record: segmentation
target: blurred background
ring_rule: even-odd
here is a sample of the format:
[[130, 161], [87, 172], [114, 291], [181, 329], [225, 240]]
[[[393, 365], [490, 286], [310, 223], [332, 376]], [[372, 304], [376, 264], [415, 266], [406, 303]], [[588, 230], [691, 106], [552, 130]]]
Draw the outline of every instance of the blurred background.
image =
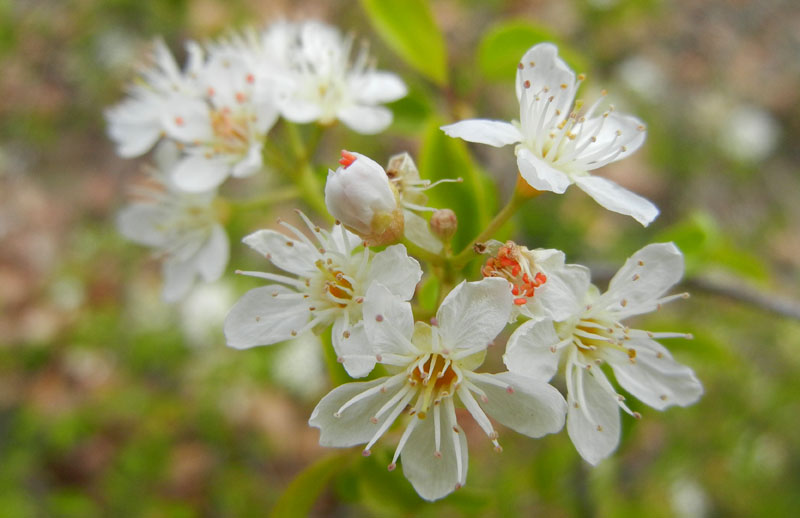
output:
[[[296, 477], [294, 491], [307, 492], [313, 516], [454, 516], [647, 517], [790, 516], [800, 505], [800, 325], [796, 301], [800, 295], [800, 6], [795, 0], [559, 0], [437, 0], [429, 4], [446, 43], [448, 79], [442, 88], [399, 58], [383, 40], [359, 2], [164, 0], [0, 0], [0, 515], [10, 517], [244, 517], [267, 516]], [[610, 102], [648, 122], [648, 141], [634, 157], [605, 168], [602, 173], [657, 203], [663, 214], [648, 228], [603, 210], [576, 188], [564, 196], [544, 195], [527, 206], [510, 231], [527, 246], [562, 248], [570, 261], [596, 266], [600, 286], [625, 258], [649, 242], [674, 240], [687, 255], [686, 287], [694, 296], [634, 323], [644, 329], [692, 332], [695, 340], [665, 340], [678, 359], [695, 369], [707, 392], [698, 404], [661, 413], [632, 401], [643, 420], [624, 418], [623, 442], [616, 453], [593, 470], [580, 460], [565, 432], [536, 441], [503, 433], [505, 453], [497, 455], [473, 423], [466, 422], [471, 460], [467, 487], [432, 505], [420, 500], [400, 472], [386, 473], [392, 441], [370, 458], [322, 449], [306, 418], [329, 385], [315, 339], [241, 352], [225, 348], [220, 325], [227, 311], [254, 280], [234, 278], [232, 270], [245, 265], [265, 268], [237, 242], [247, 232], [266, 227], [295, 204], [235, 217], [228, 225], [232, 244], [231, 274], [212, 285], [199, 285], [184, 302], [170, 306], [160, 300], [160, 269], [149, 251], [125, 241], [115, 230], [114, 215], [125, 202], [125, 188], [148, 160], [120, 160], [105, 133], [102, 109], [119, 101], [154, 37], [160, 34], [181, 61], [185, 40], [219, 36], [229, 29], [264, 25], [279, 18], [319, 18], [368, 40], [380, 68], [399, 73], [410, 86], [411, 96], [394, 104], [396, 123], [380, 137], [357, 136], [338, 126], [323, 141], [315, 158], [319, 166], [334, 165], [342, 142], [385, 163], [391, 153], [409, 150], [424, 173], [438, 165], [438, 176], [463, 176], [466, 168], [496, 176], [500, 201], [513, 185], [511, 151], [447, 143], [437, 125], [468, 117], [517, 118], [519, 108], [513, 92], [514, 67], [523, 51], [538, 41], [556, 41], [571, 65], [589, 76], [581, 95], [590, 102], [607, 88]], [[493, 354], [486, 368], [501, 369], [499, 354]]]

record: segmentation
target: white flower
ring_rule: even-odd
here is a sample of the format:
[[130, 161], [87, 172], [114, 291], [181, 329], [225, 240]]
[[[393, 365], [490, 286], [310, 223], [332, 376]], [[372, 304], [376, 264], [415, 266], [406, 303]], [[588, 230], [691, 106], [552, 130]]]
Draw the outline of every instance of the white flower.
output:
[[651, 407], [662, 410], [672, 405], [687, 406], [697, 401], [702, 393], [702, 386], [691, 369], [676, 362], [665, 348], [654, 339], [690, 336], [682, 333], [655, 333], [626, 327], [622, 322], [626, 318], [656, 310], [663, 304], [677, 298], [684, 298], [686, 294], [664, 296], [665, 292], [679, 280], [683, 273], [683, 257], [673, 243], [650, 244], [637, 252], [627, 261], [610, 282], [608, 291], [602, 295], [589, 281], [588, 273], [578, 271], [572, 284], [580, 298], [571, 316], [555, 323], [548, 319], [530, 320], [518, 328], [509, 340], [504, 360], [510, 371], [548, 381], [562, 363], [568, 391], [568, 433], [581, 456], [594, 465], [610, 454], [618, 446], [620, 433], [619, 407], [638, 418], [639, 414], [631, 411], [613, 387], [600, 367], [604, 362], [609, 364], [619, 384], [626, 390]]
[[167, 109], [174, 100], [184, 97], [195, 98], [201, 94], [194, 80], [194, 76], [202, 66], [202, 52], [199, 46], [191, 41], [187, 46], [188, 60], [185, 72], [181, 72], [163, 40], [157, 39], [154, 43], [151, 57], [152, 65], [141, 68], [139, 80], [128, 88], [129, 97], [117, 105], [106, 110], [105, 114], [108, 124], [109, 137], [116, 143], [118, 153], [125, 158], [135, 157], [148, 152], [163, 135], [168, 118]]
[[523, 179], [534, 189], [562, 193], [574, 183], [604, 207], [612, 211], [631, 216], [645, 226], [652, 222], [658, 214], [658, 209], [649, 201], [607, 179], [591, 175], [590, 171], [631, 155], [643, 144], [646, 134], [645, 127], [638, 118], [617, 113], [612, 107], [600, 115], [595, 115], [599, 101], [583, 112], [574, 99], [583, 76], [576, 78], [575, 73], [558, 57], [556, 46], [544, 42], [531, 48], [523, 57], [517, 69], [516, 91], [520, 106], [520, 121], [508, 122], [481, 119], [466, 120], [442, 127], [447, 135], [498, 147], [514, 144], [518, 168]]
[[191, 288], [198, 275], [206, 282], [213, 282], [220, 278], [227, 264], [229, 256], [229, 245], [226, 232], [218, 220], [214, 205], [215, 193], [186, 193], [175, 187], [163, 173], [163, 169], [171, 167], [176, 159], [176, 150], [162, 145], [156, 157], [160, 163], [161, 170], [153, 173], [151, 184], [136, 190], [141, 199], [131, 204], [120, 212], [117, 220], [119, 231], [130, 240], [156, 249], [159, 255], [163, 256], [163, 266], [164, 286], [162, 296], [166, 301], [173, 302], [182, 298]]
[[329, 169], [325, 190], [325, 200], [329, 212], [349, 229], [364, 238], [368, 245], [375, 246], [395, 242], [403, 236], [403, 213], [398, 204], [395, 192], [390, 184], [386, 171], [372, 159], [358, 153], [353, 153], [343, 150], [339, 168], [335, 171]]
[[533, 438], [556, 432], [563, 427], [566, 405], [560, 393], [545, 382], [509, 373], [490, 374], [474, 372], [483, 363], [487, 346], [505, 326], [511, 309], [511, 299], [506, 282], [498, 279], [486, 279], [479, 282], [459, 284], [444, 300], [437, 313], [436, 326], [414, 321], [410, 305], [397, 299], [389, 289], [375, 282], [368, 291], [369, 304], [364, 307], [364, 319], [368, 338], [375, 348], [378, 360], [397, 373], [376, 380], [339, 386], [321, 400], [309, 420], [310, 425], [321, 429], [320, 442], [323, 446], [347, 447], [366, 443], [363, 454], [370, 455], [370, 449], [408, 407], [409, 416], [389, 467], [392, 471], [402, 455], [403, 472], [423, 499], [432, 500], [442, 498], [465, 483], [468, 463], [466, 436], [458, 424], [455, 411], [456, 398], [463, 404], [499, 451], [498, 435], [487, 414], [509, 428]]
[[224, 332], [229, 346], [240, 349], [280, 342], [314, 329], [321, 329], [333, 323], [332, 342], [348, 373], [355, 378], [365, 375], [375, 366], [375, 357], [364, 333], [362, 318], [366, 292], [371, 283], [378, 282], [390, 288], [398, 300], [410, 300], [422, 274], [419, 263], [408, 256], [404, 245], [393, 245], [376, 254], [365, 248], [361, 249], [361, 240], [338, 224], [329, 232], [313, 225], [303, 214], [299, 213], [316, 239], [316, 244], [294, 227], [284, 222], [279, 222], [293, 233], [293, 238], [272, 230], [262, 230], [245, 237], [243, 241], [278, 267], [295, 276], [258, 272], [236, 272], [280, 283], [249, 290], [232, 308], [225, 321]]
[[392, 112], [380, 104], [398, 100], [407, 94], [407, 87], [395, 74], [376, 70], [370, 61], [366, 47], [361, 47], [352, 62], [350, 58], [353, 41], [351, 36], [343, 37], [336, 28], [316, 21], [308, 21], [296, 24], [281, 22], [273, 25], [264, 33], [263, 40], [265, 46], [282, 53], [277, 55], [279, 81], [278, 101], [281, 113], [287, 120], [303, 123], [318, 121], [323, 124], [329, 124], [338, 119], [354, 131], [365, 134], [374, 134], [384, 130], [392, 122]]
[[224, 45], [212, 49], [203, 70], [196, 74], [196, 81], [203, 93], [202, 97], [181, 97], [174, 99], [167, 108], [166, 135], [183, 144], [185, 156], [172, 171], [173, 181], [184, 190], [195, 192], [216, 188], [229, 176], [244, 177], [254, 174], [262, 168], [262, 145], [266, 134], [277, 120], [278, 114], [273, 95], [273, 85], [267, 77], [252, 68], [245, 56], [234, 53]]
[[580, 287], [576, 291], [575, 282], [580, 283], [589, 270], [579, 265], [566, 265], [564, 252], [553, 249], [538, 249], [530, 250], [511, 241], [502, 244], [498, 241], [492, 240], [485, 244], [485, 253], [492, 254], [480, 272], [485, 277], [497, 277], [507, 279], [513, 297], [514, 309], [511, 315], [511, 320], [515, 320], [519, 315], [529, 318], [549, 317], [557, 321], [568, 318], [583, 298], [583, 293], [579, 293]]

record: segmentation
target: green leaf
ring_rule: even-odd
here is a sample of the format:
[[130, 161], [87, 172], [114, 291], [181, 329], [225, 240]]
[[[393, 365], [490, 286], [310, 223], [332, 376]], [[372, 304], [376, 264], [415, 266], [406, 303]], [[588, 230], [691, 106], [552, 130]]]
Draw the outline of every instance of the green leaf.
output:
[[472, 159], [465, 144], [462, 140], [449, 137], [440, 129], [441, 121], [434, 117], [429, 122], [424, 134], [424, 138], [419, 160], [420, 177], [434, 181], [445, 178], [464, 178], [461, 184], [444, 184], [428, 191], [431, 206], [439, 208], [450, 208], [456, 213], [458, 220], [458, 229], [453, 239], [453, 248], [457, 251], [465, 246], [486, 227], [493, 216], [497, 207], [496, 188], [488, 175], [479, 169]]
[[280, 498], [270, 514], [271, 518], [294, 518], [309, 515], [315, 501], [332, 478], [349, 464], [349, 460], [352, 456], [349, 449], [326, 456], [320, 459], [300, 473], [289, 485]]
[[361, 0], [362, 5], [376, 31], [392, 50], [419, 72], [440, 85], [447, 84], [447, 63], [444, 39], [433, 17], [429, 4], [426, 0]]
[[501, 81], [512, 81], [515, 77], [518, 63], [526, 51], [535, 44], [543, 42], [552, 42], [558, 44], [561, 57], [576, 70], [585, 70], [586, 64], [582, 57], [568, 48], [547, 28], [521, 20], [511, 20], [494, 25], [483, 37], [478, 47], [478, 63], [480, 71], [487, 79]]

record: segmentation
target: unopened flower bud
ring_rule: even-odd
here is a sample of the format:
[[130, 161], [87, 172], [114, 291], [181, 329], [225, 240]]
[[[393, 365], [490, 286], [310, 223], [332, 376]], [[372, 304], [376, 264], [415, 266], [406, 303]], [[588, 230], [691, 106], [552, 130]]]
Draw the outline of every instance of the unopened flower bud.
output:
[[329, 212], [347, 228], [362, 237], [368, 245], [376, 246], [398, 241], [403, 235], [403, 213], [398, 204], [394, 189], [390, 184], [387, 174], [379, 164], [364, 155], [343, 150], [339, 168], [335, 171], [329, 170], [325, 191], [325, 200]]
[[432, 231], [438, 238], [444, 242], [446, 242], [450, 240], [456, 232], [458, 223], [456, 215], [451, 209], [439, 209], [434, 212], [430, 219], [430, 226]]

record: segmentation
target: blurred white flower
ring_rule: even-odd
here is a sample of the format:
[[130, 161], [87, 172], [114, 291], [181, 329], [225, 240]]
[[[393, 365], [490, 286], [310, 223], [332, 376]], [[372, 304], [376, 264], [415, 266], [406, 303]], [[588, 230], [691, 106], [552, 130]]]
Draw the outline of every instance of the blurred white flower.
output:
[[555, 323], [547, 318], [531, 320], [520, 326], [509, 339], [504, 360], [510, 371], [548, 381], [562, 363], [568, 391], [568, 433], [581, 456], [591, 464], [596, 464], [610, 454], [618, 445], [620, 433], [619, 407], [638, 418], [638, 414], [631, 411], [613, 387], [600, 367], [605, 362], [609, 364], [619, 384], [626, 390], [651, 407], [662, 410], [672, 405], [687, 406], [697, 401], [703, 392], [702, 386], [690, 368], [676, 362], [665, 348], [655, 338], [690, 337], [682, 333], [657, 333], [630, 328], [620, 323], [626, 318], [656, 310], [663, 304], [687, 294], [663, 296], [665, 292], [681, 279], [684, 267], [682, 253], [672, 243], [650, 244], [630, 257], [610, 282], [608, 291], [602, 295], [590, 284], [588, 270], [574, 270], [575, 279], [571, 283], [577, 303], [570, 316]]
[[317, 242], [313, 243], [306, 235], [287, 223], [279, 222], [294, 235], [290, 237], [272, 230], [262, 230], [245, 237], [243, 241], [279, 268], [294, 276], [260, 272], [236, 272], [280, 283], [249, 290], [232, 308], [225, 321], [224, 330], [228, 345], [235, 348], [247, 348], [260, 345], [270, 345], [333, 324], [332, 335], [333, 346], [351, 377], [360, 377], [370, 372], [375, 364], [374, 352], [363, 331], [362, 309], [370, 303], [364, 298], [370, 285], [377, 282], [389, 287], [399, 300], [410, 300], [422, 275], [419, 263], [407, 255], [404, 245], [393, 245], [374, 255], [367, 247], [361, 248], [361, 240], [338, 224], [329, 232], [314, 225], [299, 211]]
[[322, 344], [319, 338], [312, 333], [304, 333], [304, 334], [288, 341], [275, 355], [271, 371], [277, 382], [299, 396], [307, 400], [318, 399], [319, 395], [325, 388], [327, 379], [322, 356]]
[[195, 79], [203, 64], [203, 54], [201, 49], [194, 41], [187, 44], [188, 60], [184, 71], [180, 70], [169, 50], [160, 38], [154, 42], [149, 66], [140, 67], [138, 80], [128, 87], [128, 98], [105, 111], [109, 136], [116, 144], [119, 155], [125, 158], [135, 157], [148, 152], [163, 135], [168, 123], [169, 114], [168, 107], [181, 98], [199, 98], [201, 91]]
[[671, 486], [671, 502], [674, 513], [677, 518], [703, 518], [709, 515], [709, 498], [706, 492], [700, 484], [695, 480], [687, 478], [682, 478], [675, 481]]
[[316, 121], [327, 125], [338, 119], [354, 131], [365, 134], [374, 134], [384, 130], [392, 122], [392, 112], [381, 104], [397, 100], [407, 95], [407, 88], [401, 79], [393, 73], [376, 70], [368, 55], [367, 47], [362, 46], [351, 60], [353, 37], [342, 35], [337, 28], [317, 21], [308, 21], [300, 23], [279, 22], [271, 26], [263, 33], [262, 44], [269, 52], [272, 65], [278, 67], [276, 74], [277, 99], [281, 114], [290, 121], [302, 123]]
[[142, 71], [140, 81], [129, 89], [129, 98], [106, 111], [110, 136], [117, 144], [119, 153], [126, 158], [146, 153], [162, 136], [177, 143], [185, 154], [170, 171], [171, 181], [183, 191], [202, 192], [217, 188], [228, 176], [243, 177], [257, 172], [262, 166], [261, 149], [265, 135], [279, 117], [274, 98], [272, 80], [256, 69], [246, 56], [223, 44], [210, 44], [207, 55], [198, 44], [191, 42], [187, 45], [189, 60], [185, 71], [181, 72], [163, 42], [157, 40], [155, 48], [156, 66]]
[[118, 214], [117, 223], [118, 229], [126, 238], [143, 245], [156, 249], [156, 253], [164, 259], [162, 269], [164, 280], [162, 296], [167, 302], [175, 302], [186, 295], [199, 275], [205, 282], [213, 282], [220, 278], [227, 264], [229, 255], [229, 245], [226, 232], [218, 220], [214, 204], [216, 192], [196, 193], [186, 193], [177, 188], [163, 172], [172, 168], [177, 158], [175, 149], [171, 146], [163, 145], [157, 154], [158, 169], [151, 172], [150, 184], [139, 186], [134, 192], [138, 198]]
[[386, 171], [372, 159], [358, 153], [353, 153], [343, 150], [339, 169], [329, 170], [325, 190], [325, 200], [329, 212], [346, 227], [360, 236], [371, 246], [377, 246], [398, 241], [402, 237], [404, 219], [402, 210], [398, 205], [396, 193], [390, 183]]
[[218, 337], [222, 323], [234, 299], [232, 287], [229, 282], [219, 281], [214, 283], [202, 285], [193, 290], [182, 302], [180, 308], [181, 328], [184, 335], [191, 344], [202, 347], [218, 343]]
[[662, 71], [656, 63], [642, 55], [636, 55], [625, 60], [618, 68], [617, 72], [622, 82], [631, 90], [641, 97], [650, 101], [655, 102], [662, 98], [664, 92], [664, 88], [667, 82]]
[[777, 145], [780, 134], [780, 127], [775, 118], [767, 111], [756, 106], [741, 104], [729, 111], [722, 124], [718, 133], [719, 137], [719, 144], [724, 152], [733, 159], [744, 162], [758, 162], [767, 158], [774, 150]]
[[509, 373], [491, 374], [474, 372], [484, 361], [487, 346], [505, 326], [511, 309], [511, 297], [505, 281], [495, 278], [472, 283], [461, 282], [444, 300], [437, 313], [436, 326], [414, 321], [410, 304], [397, 299], [390, 290], [378, 283], [371, 284], [367, 294], [371, 303], [364, 308], [364, 321], [369, 339], [375, 347], [377, 359], [397, 374], [362, 383], [351, 383], [339, 386], [322, 399], [313, 412], [308, 424], [320, 429], [320, 442], [323, 446], [348, 447], [366, 443], [363, 455], [370, 455], [370, 449], [407, 408], [410, 416], [388, 468], [394, 471], [398, 458], [402, 458], [403, 471], [421, 497], [427, 500], [440, 499], [465, 484], [468, 464], [466, 436], [456, 420], [455, 399], [460, 400], [499, 451], [498, 435], [487, 415], [517, 432], [536, 438], [563, 428], [566, 404], [560, 393], [545, 382]]
[[563, 193], [570, 185], [575, 184], [608, 210], [631, 216], [645, 226], [652, 222], [658, 214], [658, 210], [650, 201], [608, 180], [588, 172], [631, 155], [643, 144], [646, 136], [645, 126], [635, 117], [618, 113], [611, 107], [600, 115], [594, 116], [600, 100], [584, 111], [575, 97], [583, 77], [577, 76], [558, 55], [556, 46], [544, 42], [528, 50], [518, 65], [516, 91], [520, 106], [520, 121], [509, 122], [481, 119], [465, 120], [441, 128], [447, 135], [497, 147], [516, 144], [515, 152], [520, 175], [533, 189]]

